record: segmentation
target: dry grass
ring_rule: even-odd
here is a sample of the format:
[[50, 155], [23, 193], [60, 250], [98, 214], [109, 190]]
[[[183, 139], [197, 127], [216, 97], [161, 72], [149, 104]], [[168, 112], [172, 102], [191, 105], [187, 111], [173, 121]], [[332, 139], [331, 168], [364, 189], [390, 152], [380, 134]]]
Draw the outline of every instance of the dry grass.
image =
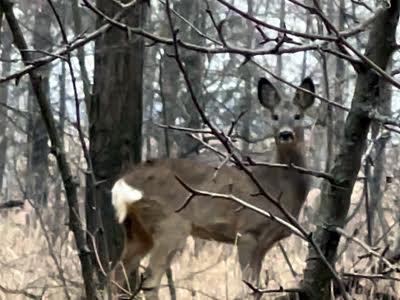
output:
[[[183, 253], [175, 260], [178, 262], [173, 265], [173, 270], [177, 289], [178, 299], [233, 299], [236, 297], [243, 298], [249, 291], [244, 285], [241, 280], [241, 273], [237, 258], [236, 249], [231, 246], [208, 242], [197, 258], [193, 256], [194, 241], [190, 239]], [[267, 272], [269, 279], [268, 287], [273, 288], [279, 288], [279, 286], [291, 287], [295, 287], [300, 277], [294, 278], [281, 253], [278, 247], [274, 247], [269, 253], [263, 264], [262, 282], [265, 282]], [[304, 243], [300, 248], [296, 256], [291, 255], [291, 261], [295, 270], [300, 273], [304, 266], [304, 258], [306, 254], [306, 248]], [[285, 248], [303, 243], [292, 237], [284, 241]], [[168, 299], [168, 290], [165, 286], [161, 291], [162, 299]], [[166, 284], [165, 278], [163, 283]]]
[[[49, 256], [49, 249], [42, 228], [25, 225], [24, 212], [9, 212], [7, 216], [3, 215], [0, 222], [0, 234], [3, 242], [0, 248], [0, 287], [16, 293], [12, 294], [0, 291], [0, 299], [24, 299], [28, 297], [20, 293], [41, 296], [45, 299], [66, 299], [60, 278], [53, 259]], [[190, 238], [184, 250], [177, 256], [173, 265], [173, 273], [178, 299], [228, 299], [243, 298], [249, 291], [241, 281], [241, 272], [237, 261], [236, 250], [231, 246], [208, 242], [200, 253], [199, 257], [194, 257], [194, 241]], [[263, 263], [262, 281], [265, 286], [268, 273], [268, 288], [289, 288], [294, 287], [298, 284], [305, 265], [305, 258], [307, 254], [307, 247], [306, 243], [293, 236], [282, 242], [294, 268], [300, 276], [294, 278], [279, 248], [275, 247], [269, 252]], [[50, 246], [64, 272], [70, 294], [72, 299], [79, 299], [81, 295], [81, 279], [79, 273], [79, 263], [71, 235], [65, 232], [60, 234], [55, 244]], [[356, 264], [358, 256], [365, 253], [359, 246], [352, 244], [340, 258], [336, 266], [337, 270], [354, 271], [361, 271], [366, 269], [371, 262], [367, 259], [363, 260]], [[375, 291], [388, 292], [395, 295], [400, 291], [400, 284], [387, 281], [382, 281], [375, 285], [367, 280], [363, 280], [359, 283], [365, 287], [371, 288]], [[357, 227], [363, 232], [359, 237], [364, 240], [365, 226], [365, 218], [361, 215], [357, 215], [349, 224], [346, 231], [351, 233]], [[160, 291], [161, 299], [169, 299], [169, 291], [165, 277]], [[358, 295], [353, 289], [354, 299], [374, 299], [363, 295]], [[389, 224], [393, 222], [392, 217], [389, 213], [386, 217]], [[263, 299], [273, 299], [277, 294], [263, 297]], [[393, 241], [394, 233], [388, 235], [389, 242]], [[358, 201], [357, 189], [353, 201]], [[309, 224], [310, 222], [301, 217], [304, 223]], [[47, 229], [48, 233], [52, 231]]]
[[[35, 226], [26, 226], [24, 220], [26, 215], [23, 211], [18, 213], [10, 212], [7, 217], [2, 216], [0, 224], [0, 234], [3, 242], [0, 248], [0, 299], [25, 299], [29, 297], [22, 294], [28, 293], [32, 296], [43, 296], [43, 299], [64, 299], [65, 297], [57, 269], [53, 259], [49, 256], [49, 248], [42, 229], [37, 223]], [[78, 298], [80, 281], [78, 256], [72, 245], [72, 235], [64, 232], [51, 247], [54, 252], [68, 282], [68, 288], [73, 298]], [[4, 289], [9, 290], [6, 294]]]

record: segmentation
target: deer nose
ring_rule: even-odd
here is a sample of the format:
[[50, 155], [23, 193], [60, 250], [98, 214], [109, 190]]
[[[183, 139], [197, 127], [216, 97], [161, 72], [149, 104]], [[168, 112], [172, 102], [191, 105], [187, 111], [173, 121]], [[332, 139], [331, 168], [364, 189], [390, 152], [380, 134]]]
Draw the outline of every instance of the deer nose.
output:
[[294, 140], [294, 133], [292, 131], [284, 130], [279, 133], [279, 136], [280, 140], [286, 142], [290, 140]]

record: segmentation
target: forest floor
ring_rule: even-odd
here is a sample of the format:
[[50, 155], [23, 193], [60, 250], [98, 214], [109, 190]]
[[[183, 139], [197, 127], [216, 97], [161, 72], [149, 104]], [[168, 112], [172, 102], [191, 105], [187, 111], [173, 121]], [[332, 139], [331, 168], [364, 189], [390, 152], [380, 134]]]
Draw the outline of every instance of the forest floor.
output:
[[[11, 211], [0, 217], [0, 235], [2, 239], [0, 250], [0, 299], [26, 299], [43, 296], [42, 299], [66, 299], [60, 272], [61, 269], [71, 299], [79, 299], [82, 291], [82, 283], [79, 275], [80, 269], [77, 253], [73, 245], [72, 234], [64, 231], [56, 240], [47, 226], [44, 231], [39, 225], [26, 225], [26, 212], [20, 211]], [[250, 291], [241, 280], [241, 273], [237, 258], [237, 254], [234, 247], [213, 242], [206, 242], [201, 249], [198, 256], [194, 255], [195, 241], [190, 238], [184, 250], [176, 256], [172, 268], [177, 299], [243, 299], [248, 297]], [[286, 251], [292, 266], [298, 276], [293, 275], [280, 248], [276, 246], [268, 253], [264, 261], [261, 277], [262, 286], [270, 289], [285, 288], [294, 288], [299, 284], [304, 267], [307, 253], [307, 243], [292, 235], [281, 243]], [[360, 255], [366, 254], [364, 250], [353, 243], [347, 244], [342, 240], [340, 250], [346, 245], [347, 249], [339, 258], [336, 268], [339, 272], [366, 272], [371, 264], [371, 259], [360, 259]], [[375, 299], [365, 293], [376, 293], [377, 291], [393, 295], [400, 294], [400, 284], [392, 281], [379, 281], [376, 285], [364, 279], [358, 282], [358, 287], [352, 288], [351, 293], [354, 299]], [[355, 217], [345, 230], [350, 233], [356, 228], [364, 231], [365, 221], [360, 217]], [[161, 299], [170, 299], [167, 280], [164, 276], [160, 291]], [[264, 295], [263, 299], [272, 299], [280, 294]], [[302, 216], [302, 224], [311, 223]], [[391, 225], [394, 220], [386, 220]], [[359, 201], [355, 195], [355, 201]], [[391, 239], [390, 233], [387, 238]]]

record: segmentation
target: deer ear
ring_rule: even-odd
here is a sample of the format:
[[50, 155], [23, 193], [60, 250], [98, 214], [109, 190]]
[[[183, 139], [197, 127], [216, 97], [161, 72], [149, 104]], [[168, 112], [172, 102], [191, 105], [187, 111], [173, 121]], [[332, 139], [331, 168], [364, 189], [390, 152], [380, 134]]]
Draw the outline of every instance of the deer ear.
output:
[[[303, 110], [305, 110], [309, 108], [314, 103], [315, 97], [312, 95], [299, 90], [298, 89], [293, 100], [293, 102]], [[311, 91], [309, 92], [315, 93], [315, 87], [313, 82], [311, 78], [307, 76], [302, 82], [300, 86], [302, 88]]]
[[258, 97], [261, 104], [268, 109], [271, 110], [279, 103], [281, 99], [279, 94], [275, 87], [274, 87], [270, 81], [265, 78], [261, 78], [258, 83]]

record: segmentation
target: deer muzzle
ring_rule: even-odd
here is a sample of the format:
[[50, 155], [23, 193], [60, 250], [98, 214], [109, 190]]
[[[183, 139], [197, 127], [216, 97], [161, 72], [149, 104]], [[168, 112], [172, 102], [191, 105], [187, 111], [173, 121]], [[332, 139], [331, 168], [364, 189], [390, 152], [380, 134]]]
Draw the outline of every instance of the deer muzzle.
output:
[[295, 135], [293, 131], [286, 129], [279, 131], [279, 142], [282, 143], [292, 143], [294, 141], [295, 137]]

